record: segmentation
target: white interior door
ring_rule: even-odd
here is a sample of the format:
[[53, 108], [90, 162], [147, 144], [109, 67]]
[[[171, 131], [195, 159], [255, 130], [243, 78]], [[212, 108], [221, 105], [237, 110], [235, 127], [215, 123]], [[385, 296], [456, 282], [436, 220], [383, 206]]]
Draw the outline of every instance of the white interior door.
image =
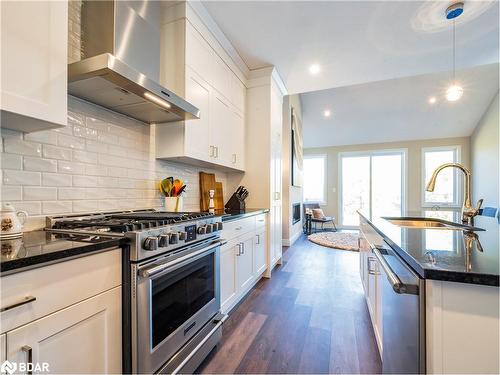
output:
[[363, 153], [348, 153], [340, 154], [340, 186], [341, 190], [340, 199], [340, 214], [342, 226], [347, 227], [353, 227], [359, 225], [358, 210], [362, 212], [370, 218], [384, 216], [402, 216], [405, 204], [405, 151], [378, 151]]

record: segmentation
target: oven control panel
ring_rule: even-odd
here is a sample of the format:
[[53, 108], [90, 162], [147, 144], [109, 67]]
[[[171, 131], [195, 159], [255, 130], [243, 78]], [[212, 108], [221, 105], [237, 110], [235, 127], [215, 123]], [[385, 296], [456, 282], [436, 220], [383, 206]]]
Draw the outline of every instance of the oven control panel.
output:
[[134, 243], [131, 250], [131, 260], [139, 260], [157, 254], [179, 248], [189, 243], [216, 235], [218, 231], [222, 230], [223, 224], [220, 217], [216, 217], [207, 219], [160, 227], [133, 233], [129, 232], [132, 237]]

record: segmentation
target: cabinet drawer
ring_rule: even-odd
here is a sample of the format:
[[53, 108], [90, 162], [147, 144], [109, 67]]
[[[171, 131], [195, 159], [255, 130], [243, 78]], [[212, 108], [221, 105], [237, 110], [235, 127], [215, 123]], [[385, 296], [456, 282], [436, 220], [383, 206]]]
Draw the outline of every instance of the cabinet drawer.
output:
[[256, 229], [262, 228], [266, 226], [267, 220], [267, 214], [262, 214], [255, 217]]
[[3, 308], [20, 302], [29, 297], [36, 298], [30, 302], [0, 313], [0, 320], [1, 332], [8, 331], [51, 313], [120, 285], [121, 281], [121, 250], [117, 248], [112, 250], [59, 263], [2, 277], [1, 282], [1, 291], [0, 304]]
[[231, 240], [241, 235], [255, 230], [255, 217], [244, 218], [224, 223], [224, 228], [222, 233], [222, 237], [227, 240]]

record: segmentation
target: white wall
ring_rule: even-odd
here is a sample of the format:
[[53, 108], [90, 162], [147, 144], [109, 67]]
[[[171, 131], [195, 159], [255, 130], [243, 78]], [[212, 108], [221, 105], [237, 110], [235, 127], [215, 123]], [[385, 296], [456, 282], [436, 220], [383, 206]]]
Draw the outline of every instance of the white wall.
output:
[[480, 198], [484, 199], [483, 207], [499, 207], [499, 175], [500, 171], [499, 152], [499, 95], [497, 94], [479, 122], [471, 137], [471, 153], [472, 175], [472, 182], [473, 204]]
[[408, 180], [407, 181], [407, 209], [411, 211], [417, 211], [421, 210], [421, 203], [422, 191], [424, 184], [422, 177], [421, 153], [423, 147], [432, 147], [458, 145], [461, 146], [461, 162], [466, 166], [470, 166], [470, 137], [463, 137], [459, 138], [435, 139], [413, 141], [384, 143], [376, 144], [369, 144], [320, 148], [312, 148], [304, 149], [304, 155], [311, 154], [327, 154], [327, 201], [326, 206], [322, 207], [327, 215], [335, 216], [337, 223], [339, 218], [338, 195], [339, 188], [338, 171], [338, 154], [341, 152], [346, 152], [395, 149], [407, 149]]
[[[291, 95], [284, 97], [283, 112], [283, 131], [282, 135], [283, 145], [282, 153], [283, 157], [282, 166], [283, 166], [282, 195], [283, 199], [282, 214], [282, 230], [283, 244], [290, 246], [299, 237], [302, 230], [302, 220], [292, 225], [293, 219], [293, 212], [292, 207], [294, 203], [302, 203], [302, 187], [296, 186], [292, 186], [291, 175], [292, 166], [291, 161], [291, 108], [293, 108], [296, 116], [302, 119], [302, 109], [299, 95]], [[298, 136], [302, 137], [302, 121], [300, 121], [300, 127]], [[301, 216], [303, 210], [301, 205]]]

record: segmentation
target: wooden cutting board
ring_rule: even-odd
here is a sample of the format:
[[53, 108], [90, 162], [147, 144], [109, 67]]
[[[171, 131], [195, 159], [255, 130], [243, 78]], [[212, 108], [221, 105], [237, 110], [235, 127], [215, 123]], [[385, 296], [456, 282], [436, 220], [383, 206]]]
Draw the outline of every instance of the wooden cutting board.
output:
[[209, 205], [209, 190], [216, 190], [215, 174], [211, 173], [199, 172], [200, 186], [200, 208], [202, 212], [207, 212]]
[[224, 210], [224, 206], [223, 189], [222, 182], [216, 182], [216, 186], [215, 199], [214, 201], [215, 205], [215, 210], [218, 212], [223, 212]]

